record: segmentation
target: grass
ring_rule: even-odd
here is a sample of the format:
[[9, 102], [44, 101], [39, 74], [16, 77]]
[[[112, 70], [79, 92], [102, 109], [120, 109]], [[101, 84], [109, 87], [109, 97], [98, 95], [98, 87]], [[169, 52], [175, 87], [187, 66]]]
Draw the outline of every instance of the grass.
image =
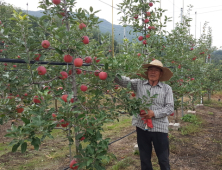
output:
[[208, 112], [209, 115], [213, 115], [215, 113], [211, 112]]
[[134, 163], [134, 160], [132, 158], [128, 157], [124, 159], [115, 164], [110, 170], [117, 170], [124, 169]]
[[186, 126], [181, 128], [180, 130], [182, 135], [188, 135], [197, 133], [201, 131], [201, 129], [199, 125], [193, 124], [189, 124]]
[[222, 107], [222, 98], [221, 101], [212, 100], [208, 101], [209, 100], [204, 100], [203, 103], [205, 106], [212, 107], [217, 106], [218, 107]]

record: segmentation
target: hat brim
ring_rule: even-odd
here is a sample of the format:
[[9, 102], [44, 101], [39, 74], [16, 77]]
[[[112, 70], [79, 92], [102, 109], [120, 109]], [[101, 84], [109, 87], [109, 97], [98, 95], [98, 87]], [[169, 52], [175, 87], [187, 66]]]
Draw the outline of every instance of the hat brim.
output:
[[[147, 69], [149, 69], [147, 68], [151, 66], [160, 67], [158, 68], [162, 69], [163, 73], [159, 80], [160, 81], [166, 81], [170, 80], [173, 75], [173, 74], [169, 68], [165, 67], [163, 67], [151, 64], [144, 64], [142, 67], [142, 68]], [[142, 73], [140, 76], [146, 79], [148, 79], [148, 71], [145, 71], [143, 75]]]

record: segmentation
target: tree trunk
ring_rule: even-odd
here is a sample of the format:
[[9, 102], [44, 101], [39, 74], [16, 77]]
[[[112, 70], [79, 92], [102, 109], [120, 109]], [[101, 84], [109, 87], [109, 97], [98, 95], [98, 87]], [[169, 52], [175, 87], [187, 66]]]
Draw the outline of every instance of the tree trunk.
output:
[[178, 113], [178, 109], [176, 109], [175, 116], [175, 123], [178, 123], [178, 116], [179, 118]]

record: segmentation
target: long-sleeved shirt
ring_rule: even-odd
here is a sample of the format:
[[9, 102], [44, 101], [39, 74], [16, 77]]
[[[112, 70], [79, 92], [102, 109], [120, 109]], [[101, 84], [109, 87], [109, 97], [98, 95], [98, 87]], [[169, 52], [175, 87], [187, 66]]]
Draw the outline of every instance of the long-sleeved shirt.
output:
[[136, 92], [136, 97], [142, 99], [143, 94], [144, 95], [148, 97], [149, 97], [147, 94], [147, 90], [149, 90], [151, 96], [158, 94], [156, 98], [154, 98], [153, 102], [150, 108], [149, 109], [153, 111], [155, 116], [155, 117], [152, 118], [153, 128], [151, 128], [145, 129], [145, 125], [146, 126], [140, 116], [136, 117], [137, 116], [133, 116], [132, 121], [132, 125], [140, 128], [144, 130], [147, 130], [151, 132], [157, 132], [168, 133], [168, 127], [169, 125], [168, 116], [174, 112], [174, 102], [172, 88], [168, 85], [161, 82], [157, 82], [159, 83], [155, 86], [150, 85], [148, 80], [132, 79], [128, 78], [130, 77], [121, 76], [122, 78], [123, 79], [119, 79], [116, 75], [116, 77], [114, 81], [121, 86], [126, 88], [128, 83], [131, 83], [131, 89]]

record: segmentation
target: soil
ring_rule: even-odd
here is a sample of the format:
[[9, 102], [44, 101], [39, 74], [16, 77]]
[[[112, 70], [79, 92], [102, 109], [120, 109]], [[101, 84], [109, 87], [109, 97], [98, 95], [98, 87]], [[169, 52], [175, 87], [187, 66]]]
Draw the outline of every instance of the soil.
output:
[[[206, 106], [197, 108], [195, 114], [201, 118], [203, 122], [200, 128], [197, 132], [186, 135], [182, 135], [180, 130], [178, 131], [169, 131], [170, 147], [170, 160], [171, 170], [222, 170], [222, 107], [216, 106], [210, 107]], [[131, 158], [131, 162], [128, 166], [121, 168], [127, 170], [140, 170], [140, 160], [139, 155], [135, 154], [134, 150], [134, 146], [136, 143], [136, 132], [127, 137], [110, 145], [109, 148], [109, 152], [116, 155], [117, 159], [108, 164], [105, 168], [109, 170], [114, 165], [118, 162], [127, 158]], [[30, 147], [28, 153], [26, 154], [30, 156], [24, 157], [20, 152], [12, 153], [10, 152], [0, 156], [0, 163], [10, 163], [12, 165], [25, 164], [27, 159], [33, 159], [36, 155], [41, 154], [41, 151], [39, 152], [32, 150]], [[58, 166], [54, 170], [62, 170], [69, 166], [69, 159], [66, 155], [64, 158], [57, 161]], [[3, 126], [0, 126], [0, 143], [10, 141], [4, 137], [6, 128], [7, 130], [11, 125], [11, 121]], [[135, 130], [135, 127], [131, 126], [127, 127], [120, 132], [118, 136], [123, 136]], [[153, 151], [152, 163], [153, 161], [154, 170], [159, 170], [158, 161], [156, 156]], [[55, 143], [51, 142], [50, 146], [51, 145], [60, 149], [66, 145], [65, 143]], [[189, 123], [184, 122], [180, 120], [179, 121], [182, 127], [187, 126]], [[111, 141], [118, 139], [118, 137], [111, 137]], [[52, 169], [46, 167], [39, 169], [50, 170]], [[169, 117], [171, 123], [175, 117]], [[44, 143], [40, 150], [44, 150]], [[40, 168], [35, 168], [37, 170]]]

